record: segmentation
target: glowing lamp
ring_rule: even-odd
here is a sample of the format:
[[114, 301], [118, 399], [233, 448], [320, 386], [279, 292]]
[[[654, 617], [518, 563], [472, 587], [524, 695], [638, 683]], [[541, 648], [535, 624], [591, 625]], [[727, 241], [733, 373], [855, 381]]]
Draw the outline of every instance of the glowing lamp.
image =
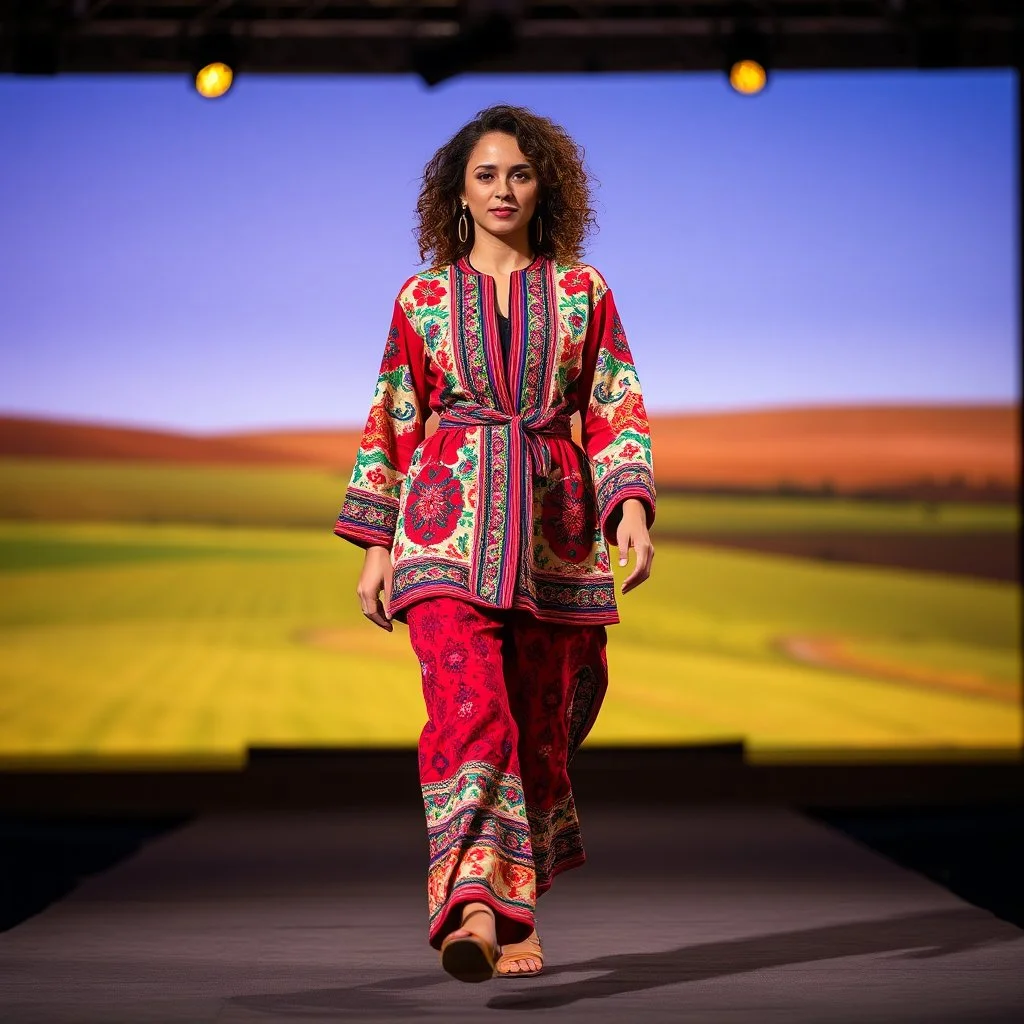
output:
[[218, 61], [214, 61], [199, 69], [195, 75], [195, 86], [198, 93], [203, 97], [212, 99], [222, 96], [230, 89], [233, 79], [233, 69], [225, 63]]
[[773, 40], [750, 22], [741, 22], [735, 26], [724, 48], [724, 70], [733, 89], [741, 95], [754, 95], [763, 91], [767, 83], [769, 69], [772, 65]]
[[224, 31], [209, 33], [195, 40], [190, 49], [191, 67], [195, 90], [204, 98], [213, 99], [223, 96], [231, 89], [239, 64], [239, 46], [229, 32]]
[[750, 95], [758, 93], [764, 88], [767, 78], [766, 70], [758, 61], [750, 59], [744, 59], [734, 62], [729, 70], [729, 81], [734, 90], [742, 94]]

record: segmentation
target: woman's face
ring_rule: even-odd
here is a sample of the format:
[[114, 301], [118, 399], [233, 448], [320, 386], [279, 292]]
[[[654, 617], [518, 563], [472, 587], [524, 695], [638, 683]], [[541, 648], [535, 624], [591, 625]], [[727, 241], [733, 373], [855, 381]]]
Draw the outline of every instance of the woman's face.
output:
[[514, 136], [500, 132], [490, 132], [482, 136], [470, 154], [467, 164], [462, 200], [467, 203], [477, 231], [483, 231], [511, 243], [518, 234], [523, 242], [539, 199], [539, 185], [533, 165], [521, 151]]

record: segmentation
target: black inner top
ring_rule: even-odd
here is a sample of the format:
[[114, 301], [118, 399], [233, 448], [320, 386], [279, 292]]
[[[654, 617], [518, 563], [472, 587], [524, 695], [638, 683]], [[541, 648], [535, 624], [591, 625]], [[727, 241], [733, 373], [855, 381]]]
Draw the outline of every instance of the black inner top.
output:
[[[510, 318], [501, 314], [498, 308], [497, 283], [494, 278], [491, 278], [493, 299], [500, 341], [506, 369], [509, 365], [511, 342], [511, 331]], [[472, 263], [467, 258], [466, 262], [472, 267]], [[511, 299], [511, 282], [509, 295]]]
[[502, 315], [495, 307], [499, 334], [504, 360], [507, 367], [510, 357], [511, 333], [510, 318]]

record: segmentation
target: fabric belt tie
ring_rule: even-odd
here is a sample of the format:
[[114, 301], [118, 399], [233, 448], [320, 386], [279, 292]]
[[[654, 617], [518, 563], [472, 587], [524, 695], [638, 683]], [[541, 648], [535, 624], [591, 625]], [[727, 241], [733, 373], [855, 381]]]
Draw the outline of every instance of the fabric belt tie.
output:
[[[483, 560], [493, 568], [493, 576], [498, 580], [491, 591], [491, 576], [481, 577], [481, 596], [505, 607], [511, 606], [516, 593], [520, 561], [533, 546], [533, 476], [548, 478], [551, 472], [551, 452], [546, 440], [553, 438], [571, 439], [570, 417], [566, 415], [510, 414], [483, 406], [464, 404], [447, 409], [440, 417], [439, 429], [481, 427], [490, 437], [490, 443], [481, 454], [481, 487], [489, 490], [491, 495], [502, 493], [507, 496], [507, 504], [487, 502], [490, 512], [487, 530], [488, 541]], [[502, 481], [499, 466], [502, 447], [507, 454]]]
[[512, 470], [529, 459], [529, 467], [535, 475], [545, 477], [551, 474], [551, 454], [545, 438], [571, 439], [571, 421], [568, 415], [542, 416], [511, 414], [484, 407], [455, 406], [441, 414], [439, 428], [468, 427], [480, 427], [507, 432], [509, 456]]

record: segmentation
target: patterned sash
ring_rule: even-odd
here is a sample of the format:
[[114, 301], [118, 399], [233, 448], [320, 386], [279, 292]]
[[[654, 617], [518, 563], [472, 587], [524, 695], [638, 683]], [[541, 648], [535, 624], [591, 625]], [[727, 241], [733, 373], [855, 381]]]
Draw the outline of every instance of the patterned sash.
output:
[[551, 471], [551, 454], [546, 438], [571, 438], [571, 423], [569, 415], [538, 411], [521, 414], [509, 414], [496, 409], [468, 402], [460, 402], [445, 410], [439, 421], [439, 429], [481, 427], [490, 435], [489, 454], [507, 452], [507, 458], [486, 459], [482, 462], [481, 487], [488, 490], [496, 502], [504, 505], [504, 535], [501, 539], [502, 557], [498, 558], [496, 551], [486, 552], [484, 561], [493, 567], [493, 597], [509, 601], [514, 593], [523, 546], [533, 543], [533, 476], [547, 478]]

